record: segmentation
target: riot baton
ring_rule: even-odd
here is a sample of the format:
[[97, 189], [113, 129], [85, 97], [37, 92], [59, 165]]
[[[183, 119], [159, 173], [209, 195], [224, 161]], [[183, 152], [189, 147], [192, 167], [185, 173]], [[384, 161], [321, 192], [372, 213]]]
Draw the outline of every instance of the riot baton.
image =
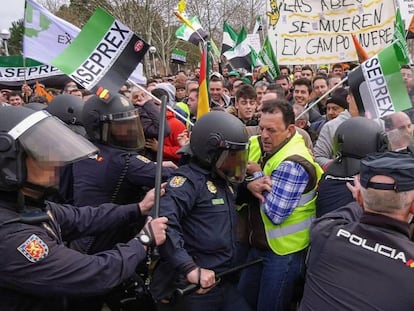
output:
[[[160, 203], [161, 191], [163, 160], [164, 138], [164, 134], [166, 122], [166, 116], [167, 96], [163, 95], [161, 98], [161, 105], [160, 120], [158, 136], [158, 145], [157, 156], [156, 158], [157, 162], [155, 176], [155, 190], [154, 209], [153, 218], [159, 218]], [[158, 249], [155, 247], [149, 247], [147, 254], [147, 263], [148, 271], [147, 276], [145, 280], [145, 285], [147, 289], [149, 289], [152, 281], [152, 275], [159, 257]]]
[[154, 218], [159, 218], [160, 200], [161, 192], [162, 174], [162, 170], [164, 142], [164, 134], [166, 122], [166, 116], [167, 96], [163, 95], [161, 98], [161, 105], [160, 120], [158, 136], [158, 147], [156, 161], [157, 161], [155, 179], [155, 190], [154, 213]]
[[[261, 258], [259, 258], [255, 260], [235, 267], [231, 268], [216, 275], [216, 282], [213, 286], [217, 284], [220, 280], [223, 277], [237, 272], [246, 268], [262, 262], [264, 260]], [[182, 289], [178, 288], [176, 289], [176, 293], [177, 295], [182, 296], [187, 295], [192, 293], [200, 288], [200, 284], [191, 284], [186, 287]]]

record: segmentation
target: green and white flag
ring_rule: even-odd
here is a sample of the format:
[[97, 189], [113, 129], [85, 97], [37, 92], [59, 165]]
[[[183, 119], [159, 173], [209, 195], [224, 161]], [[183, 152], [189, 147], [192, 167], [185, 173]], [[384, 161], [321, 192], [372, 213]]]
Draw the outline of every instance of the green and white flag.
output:
[[85, 88], [94, 91], [104, 90], [111, 93], [116, 93], [125, 82], [144, 56], [150, 46], [147, 43], [136, 35], [127, 27], [99, 7], [94, 13], [77, 37], [73, 41], [69, 47], [52, 60], [52, 64]]
[[247, 35], [246, 31], [243, 26], [240, 32], [236, 43], [234, 47], [223, 54], [234, 69], [238, 69], [242, 68], [246, 70], [247, 72], [251, 72], [252, 66], [251, 52], [251, 48], [247, 39]]
[[23, 44], [23, 53], [24, 57], [33, 59], [45, 64], [50, 64], [53, 58], [64, 50], [80, 32], [80, 29], [64, 20], [54, 15], [33, 0], [27, 0], [25, 10]]
[[171, 57], [171, 61], [174, 63], [182, 64], [186, 63], [186, 51], [176, 48], [172, 51]]
[[63, 76], [63, 73], [56, 68], [52, 66], [40, 63], [31, 59], [27, 59], [24, 61], [22, 56], [2, 56], [0, 59], [0, 84], [5, 85], [20, 85], [24, 81], [28, 83], [34, 82], [36, 80], [40, 81], [44, 79], [56, 76]]
[[253, 31], [252, 33], [254, 34], [258, 32], [258, 31], [262, 31], [262, 17], [257, 15], [256, 20]]
[[404, 82], [400, 72], [400, 61], [396, 53], [395, 44], [393, 44], [384, 49], [380, 52], [363, 63], [356, 69], [349, 74], [348, 78], [348, 82], [357, 104], [359, 112], [362, 115], [373, 119], [377, 118], [381, 118], [398, 111], [402, 111], [411, 107], [411, 102]]
[[188, 25], [184, 24], [182, 25], [177, 29], [175, 34], [177, 38], [191, 43], [197, 45], [208, 37], [207, 33], [204, 31], [200, 23], [199, 19], [195, 16], [188, 20], [193, 28], [192, 30]]
[[394, 48], [395, 46], [397, 57], [399, 60], [400, 65], [404, 65], [409, 64], [410, 61], [409, 56], [408, 46], [407, 44], [405, 31], [405, 27], [401, 16], [400, 9], [398, 8], [396, 13], [396, 17], [394, 25], [394, 31], [393, 40], [395, 43]]
[[265, 40], [262, 47], [258, 54], [258, 58], [261, 60], [262, 66], [266, 66], [268, 67], [268, 71], [270, 75], [273, 79], [280, 75], [280, 71], [276, 56], [273, 50], [270, 42], [267, 36]]
[[237, 32], [226, 22], [224, 22], [223, 27], [223, 36], [222, 45], [221, 54], [223, 54], [227, 51], [231, 49], [235, 46], [238, 36]]

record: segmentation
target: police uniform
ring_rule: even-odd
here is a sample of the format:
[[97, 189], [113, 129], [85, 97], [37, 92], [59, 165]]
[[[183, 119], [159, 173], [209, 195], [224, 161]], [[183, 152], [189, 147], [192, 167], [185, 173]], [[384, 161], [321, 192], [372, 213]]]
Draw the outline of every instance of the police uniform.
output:
[[138, 263], [147, 255], [139, 240], [133, 239], [124, 244], [117, 244], [114, 249], [95, 255], [85, 255], [66, 247], [63, 243], [63, 239], [71, 239], [84, 235], [91, 235], [135, 221], [141, 216], [137, 204], [133, 204], [115, 207], [111, 204], [104, 204], [98, 208], [88, 207], [79, 208], [47, 202], [42, 209], [47, 211], [50, 216], [48, 220], [30, 221], [31, 217], [26, 217], [25, 221], [19, 220], [20, 215], [16, 212], [16, 196], [14, 192], [8, 193], [2, 192], [0, 204], [0, 255], [0, 310], [64, 310], [68, 304], [68, 299], [74, 296], [90, 296], [103, 293], [118, 285], [133, 274]]
[[[412, 310], [414, 305], [414, 297], [412, 289], [412, 279], [414, 275], [414, 243], [410, 240], [409, 226], [408, 222], [400, 221], [385, 213], [372, 213], [364, 211], [357, 203], [353, 202], [314, 221], [311, 233], [311, 248], [308, 264], [304, 295], [299, 310], [301, 311], [314, 310]], [[361, 169], [360, 174], [361, 184], [365, 189], [370, 188], [381, 190], [394, 190], [398, 192], [414, 190], [414, 184], [412, 178], [414, 171], [414, 158], [409, 154], [401, 154], [388, 152], [383, 154], [376, 154], [361, 161]], [[376, 175], [384, 175], [389, 176], [396, 180], [394, 184], [373, 183], [369, 180]], [[403, 212], [408, 212], [406, 207]]]
[[[101, 152], [97, 157], [77, 162], [73, 164], [74, 194], [74, 206], [83, 206], [87, 205], [94, 206], [108, 202], [120, 204], [127, 204], [140, 201], [148, 190], [154, 187], [155, 179], [156, 164], [148, 159], [134, 152], [129, 153], [124, 150], [110, 147], [106, 145], [96, 144]], [[70, 246], [79, 251], [90, 254], [109, 249], [117, 242], [124, 242], [130, 239], [136, 232], [130, 232], [137, 229], [137, 224], [129, 227], [118, 228], [114, 231], [107, 231], [101, 234], [97, 237], [83, 237], [75, 241], [71, 241]], [[174, 169], [165, 167], [162, 171], [162, 180], [166, 181], [169, 176], [173, 173]]]
[[[161, 205], [160, 216], [165, 216], [169, 218], [166, 243], [160, 247], [161, 261], [160, 268], [156, 269], [154, 280], [155, 284], [166, 280], [169, 271], [175, 273], [170, 289], [171, 291], [175, 286], [182, 287], [187, 286], [186, 276], [189, 272], [198, 267], [213, 270], [217, 274], [235, 266], [236, 242], [235, 234], [236, 220], [236, 209], [234, 203], [234, 192], [227, 182], [222, 179], [214, 178], [210, 172], [192, 162], [179, 168], [167, 184], [166, 193], [161, 199]], [[184, 310], [227, 310], [229, 303], [232, 309], [246, 310], [244, 301], [237, 293], [234, 286], [224, 280], [205, 295], [194, 293], [184, 297]], [[161, 300], [166, 293], [165, 288], [161, 290], [154, 288], [156, 299]]]
[[316, 217], [320, 217], [329, 212], [333, 211], [354, 201], [352, 194], [347, 188], [346, 183], [350, 183], [353, 184], [354, 178], [350, 177], [335, 176], [328, 174], [324, 174], [319, 182], [318, 195], [316, 199]]
[[412, 278], [414, 274], [414, 267], [410, 265], [414, 260], [414, 243], [409, 240], [409, 228], [408, 224], [379, 214], [365, 213], [357, 203], [354, 202], [316, 220], [311, 233], [311, 250], [308, 265], [304, 294], [299, 311], [312, 310], [412, 310], [414, 303], [414, 296], [412, 292]]
[[[148, 189], [154, 188], [155, 180], [156, 163], [133, 151], [129, 152], [119, 148], [115, 148], [97, 143], [96, 144], [100, 151], [97, 157], [77, 162], [73, 165], [74, 187], [74, 206], [90, 205], [94, 206], [108, 202], [115, 202], [119, 204], [125, 204], [139, 201]], [[162, 180], [165, 181], [174, 173], [174, 168], [164, 167], [162, 171]], [[120, 185], [118, 193], [115, 192]], [[116, 197], [113, 197], [115, 193]]]

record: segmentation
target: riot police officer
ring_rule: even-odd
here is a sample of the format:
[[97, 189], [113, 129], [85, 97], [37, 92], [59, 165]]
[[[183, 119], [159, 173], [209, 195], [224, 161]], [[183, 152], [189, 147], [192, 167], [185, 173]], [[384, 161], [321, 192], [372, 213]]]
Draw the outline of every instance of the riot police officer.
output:
[[363, 117], [355, 117], [343, 122], [338, 128], [335, 133], [333, 147], [334, 153], [336, 156], [335, 160], [329, 165], [319, 184], [319, 192], [316, 201], [316, 216], [319, 217], [327, 213], [354, 201], [353, 197], [346, 186], [347, 181], [353, 183], [354, 177], [359, 173], [360, 161], [370, 153], [387, 151], [388, 147], [388, 140], [385, 133], [377, 122]]
[[[84, 103], [80, 97], [67, 94], [61, 94], [54, 97], [52, 101], [45, 108], [50, 114], [58, 118], [66, 124], [67, 124], [70, 129], [76, 133], [86, 137], [86, 132], [81, 120]], [[72, 204], [74, 203], [73, 196], [73, 176], [72, 163], [61, 168], [60, 173], [59, 195], [58, 199], [63, 203]]]
[[83, 126], [81, 117], [84, 103], [80, 97], [66, 94], [61, 94], [54, 97], [53, 99], [46, 108], [49, 113], [58, 118], [68, 125], [74, 132], [86, 137], [86, 132]]
[[[141, 209], [147, 209], [153, 202], [153, 192], [149, 193], [139, 204], [120, 205], [104, 204], [98, 208], [90, 207], [77, 208], [69, 205], [61, 205], [43, 200], [47, 188], [56, 184], [58, 176], [58, 167], [85, 158], [97, 152], [96, 147], [80, 136], [75, 134], [62, 123], [45, 111], [36, 111], [22, 107], [0, 107], [0, 241], [0, 310], [65, 310], [71, 297], [103, 294], [133, 274], [138, 263], [145, 258], [146, 246], [142, 244], [143, 239], [133, 238], [125, 244], [118, 244], [114, 249], [94, 255], [85, 255], [66, 247], [62, 241], [84, 235], [91, 235], [136, 221], [141, 217]], [[166, 218], [158, 218], [147, 224], [141, 235], [150, 235], [147, 241], [160, 244], [165, 240]]]
[[[189, 147], [193, 156], [189, 164], [181, 166], [167, 183], [166, 194], [160, 201], [160, 215], [166, 216], [169, 220], [168, 238], [165, 245], [160, 248], [161, 262], [155, 272], [153, 294], [159, 302], [159, 309], [177, 308], [181, 310], [249, 310], [246, 304], [230, 281], [224, 278], [217, 284], [216, 274], [234, 267], [236, 263], [236, 240], [235, 236], [236, 222], [236, 209], [234, 203], [233, 183], [242, 182], [246, 173], [248, 136], [244, 125], [238, 118], [225, 112], [214, 111], [205, 115], [196, 122], [191, 135]], [[178, 308], [177, 303], [164, 304], [163, 302], [171, 301], [173, 288], [184, 287], [190, 283], [197, 284], [200, 289], [196, 292], [183, 297]], [[158, 288], [164, 282], [165, 288]]]
[[[91, 97], [84, 105], [82, 113], [82, 122], [89, 138], [99, 149], [99, 153], [96, 157], [77, 162], [73, 166], [73, 181], [74, 205], [78, 206], [89, 205], [95, 206], [107, 202], [122, 204], [127, 204], [141, 199], [146, 191], [154, 187], [156, 164], [137, 152], [146, 144], [137, 108], [124, 96], [116, 93], [107, 102], [96, 96]], [[136, 227], [132, 226], [131, 228], [123, 227], [113, 231], [105, 233], [93, 238], [87, 237], [71, 242], [71, 247], [83, 252], [91, 254], [111, 248], [117, 242], [125, 242], [137, 232], [133, 232]], [[161, 178], [165, 181], [172, 174], [176, 165], [172, 167], [164, 167]]]

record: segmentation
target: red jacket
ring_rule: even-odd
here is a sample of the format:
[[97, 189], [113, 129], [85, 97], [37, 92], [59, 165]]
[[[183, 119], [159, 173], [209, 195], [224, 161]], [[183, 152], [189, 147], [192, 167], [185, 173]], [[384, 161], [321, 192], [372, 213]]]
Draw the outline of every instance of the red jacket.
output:
[[186, 129], [185, 125], [181, 121], [177, 119], [172, 111], [167, 110], [166, 115], [167, 121], [171, 129], [170, 135], [165, 138], [164, 142], [163, 159], [166, 161], [172, 161], [177, 163], [180, 157], [181, 156], [175, 153], [182, 147], [178, 143], [177, 137], [181, 133]]

